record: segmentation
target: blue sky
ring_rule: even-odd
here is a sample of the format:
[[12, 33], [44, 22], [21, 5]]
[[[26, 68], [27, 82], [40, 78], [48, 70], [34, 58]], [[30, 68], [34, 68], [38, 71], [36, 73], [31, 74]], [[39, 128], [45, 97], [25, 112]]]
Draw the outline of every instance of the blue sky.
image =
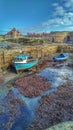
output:
[[0, 0], [0, 33], [5, 33], [10, 30], [14, 27], [15, 27], [20, 30], [24, 34], [28, 32], [42, 32], [59, 31], [73, 31], [73, 0]]

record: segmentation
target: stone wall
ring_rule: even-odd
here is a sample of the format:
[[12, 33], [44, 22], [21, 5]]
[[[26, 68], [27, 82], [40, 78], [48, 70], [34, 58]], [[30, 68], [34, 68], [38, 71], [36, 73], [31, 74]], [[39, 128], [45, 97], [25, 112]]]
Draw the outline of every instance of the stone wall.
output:
[[58, 46], [58, 50], [56, 51], [60, 52], [63, 51], [64, 52], [73, 53], [73, 45], [69, 45], [67, 44], [65, 45], [60, 45]]
[[[42, 58], [47, 56], [50, 57], [55, 53], [57, 52], [61, 52], [62, 48], [64, 52], [73, 52], [73, 45], [47, 45], [45, 46], [27, 46], [23, 48], [22, 47], [22, 52], [26, 53], [24, 54], [29, 54], [34, 58]], [[17, 48], [16, 48], [9, 50], [5, 50], [5, 49], [0, 51], [0, 71], [3, 70], [4, 70], [9, 66], [13, 59], [13, 56], [18, 55], [22, 54], [21, 53], [21, 50]]]
[[49, 39], [53, 42], [59, 43], [63, 43], [72, 42], [73, 40], [73, 32], [53, 32], [51, 33], [50, 34]]

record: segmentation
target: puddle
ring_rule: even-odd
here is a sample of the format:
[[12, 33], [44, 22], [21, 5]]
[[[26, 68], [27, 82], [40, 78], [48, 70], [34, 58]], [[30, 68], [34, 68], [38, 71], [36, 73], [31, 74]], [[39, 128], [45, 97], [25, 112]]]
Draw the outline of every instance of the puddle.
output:
[[71, 69], [67, 67], [66, 69], [66, 65], [65, 67], [62, 67], [58, 69], [54, 68], [47, 68], [43, 70], [43, 71], [38, 74], [40, 76], [44, 77], [49, 80], [49, 81], [53, 88], [54, 87], [55, 88], [61, 85], [67, 81], [69, 78], [69, 80], [73, 80], [73, 79], [72, 75], [73, 77], [72, 69]]
[[18, 88], [14, 88], [13, 86], [12, 90], [15, 95], [17, 95], [17, 96], [21, 101], [25, 102], [25, 103], [28, 108], [28, 109], [32, 111], [32, 115], [34, 111], [38, 104], [39, 99], [40, 101], [41, 96], [36, 97], [34, 98], [30, 98], [26, 97], [19, 92]]
[[5, 86], [1, 87], [0, 88], [0, 100], [5, 98], [7, 95], [9, 91], [9, 89]]

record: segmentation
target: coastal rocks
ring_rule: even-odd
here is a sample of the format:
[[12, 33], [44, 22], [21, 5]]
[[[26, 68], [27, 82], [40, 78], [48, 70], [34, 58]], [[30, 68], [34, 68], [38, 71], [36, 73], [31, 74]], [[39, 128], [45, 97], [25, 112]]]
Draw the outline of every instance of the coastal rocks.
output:
[[19, 90], [24, 96], [29, 97], [34, 97], [38, 96], [44, 91], [50, 89], [50, 87], [48, 83], [48, 80], [42, 77], [36, 75], [32, 75], [30, 76], [24, 77], [15, 81], [14, 85], [19, 88]]
[[36, 111], [36, 117], [34, 121], [32, 123], [28, 129], [29, 130], [44, 130], [49, 127], [62, 122], [68, 121], [72, 121], [73, 119], [73, 88], [71, 83], [69, 82], [66, 83], [59, 87], [57, 92], [56, 92], [51, 95], [43, 96], [39, 103], [40, 103], [40, 104]]

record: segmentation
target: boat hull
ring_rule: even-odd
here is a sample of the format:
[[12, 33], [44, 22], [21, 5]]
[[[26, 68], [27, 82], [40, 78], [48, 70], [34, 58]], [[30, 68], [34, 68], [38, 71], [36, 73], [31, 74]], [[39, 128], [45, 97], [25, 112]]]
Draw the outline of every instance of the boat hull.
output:
[[68, 59], [69, 58], [69, 54], [67, 53], [62, 53], [64, 54], [60, 54], [59, 56], [54, 56], [53, 59], [55, 61], [63, 61]]
[[14, 67], [16, 70], [16, 71], [23, 70], [31, 68], [36, 65], [37, 65], [38, 61], [38, 59], [34, 60], [36, 61], [32, 61], [25, 63], [13, 63]]

